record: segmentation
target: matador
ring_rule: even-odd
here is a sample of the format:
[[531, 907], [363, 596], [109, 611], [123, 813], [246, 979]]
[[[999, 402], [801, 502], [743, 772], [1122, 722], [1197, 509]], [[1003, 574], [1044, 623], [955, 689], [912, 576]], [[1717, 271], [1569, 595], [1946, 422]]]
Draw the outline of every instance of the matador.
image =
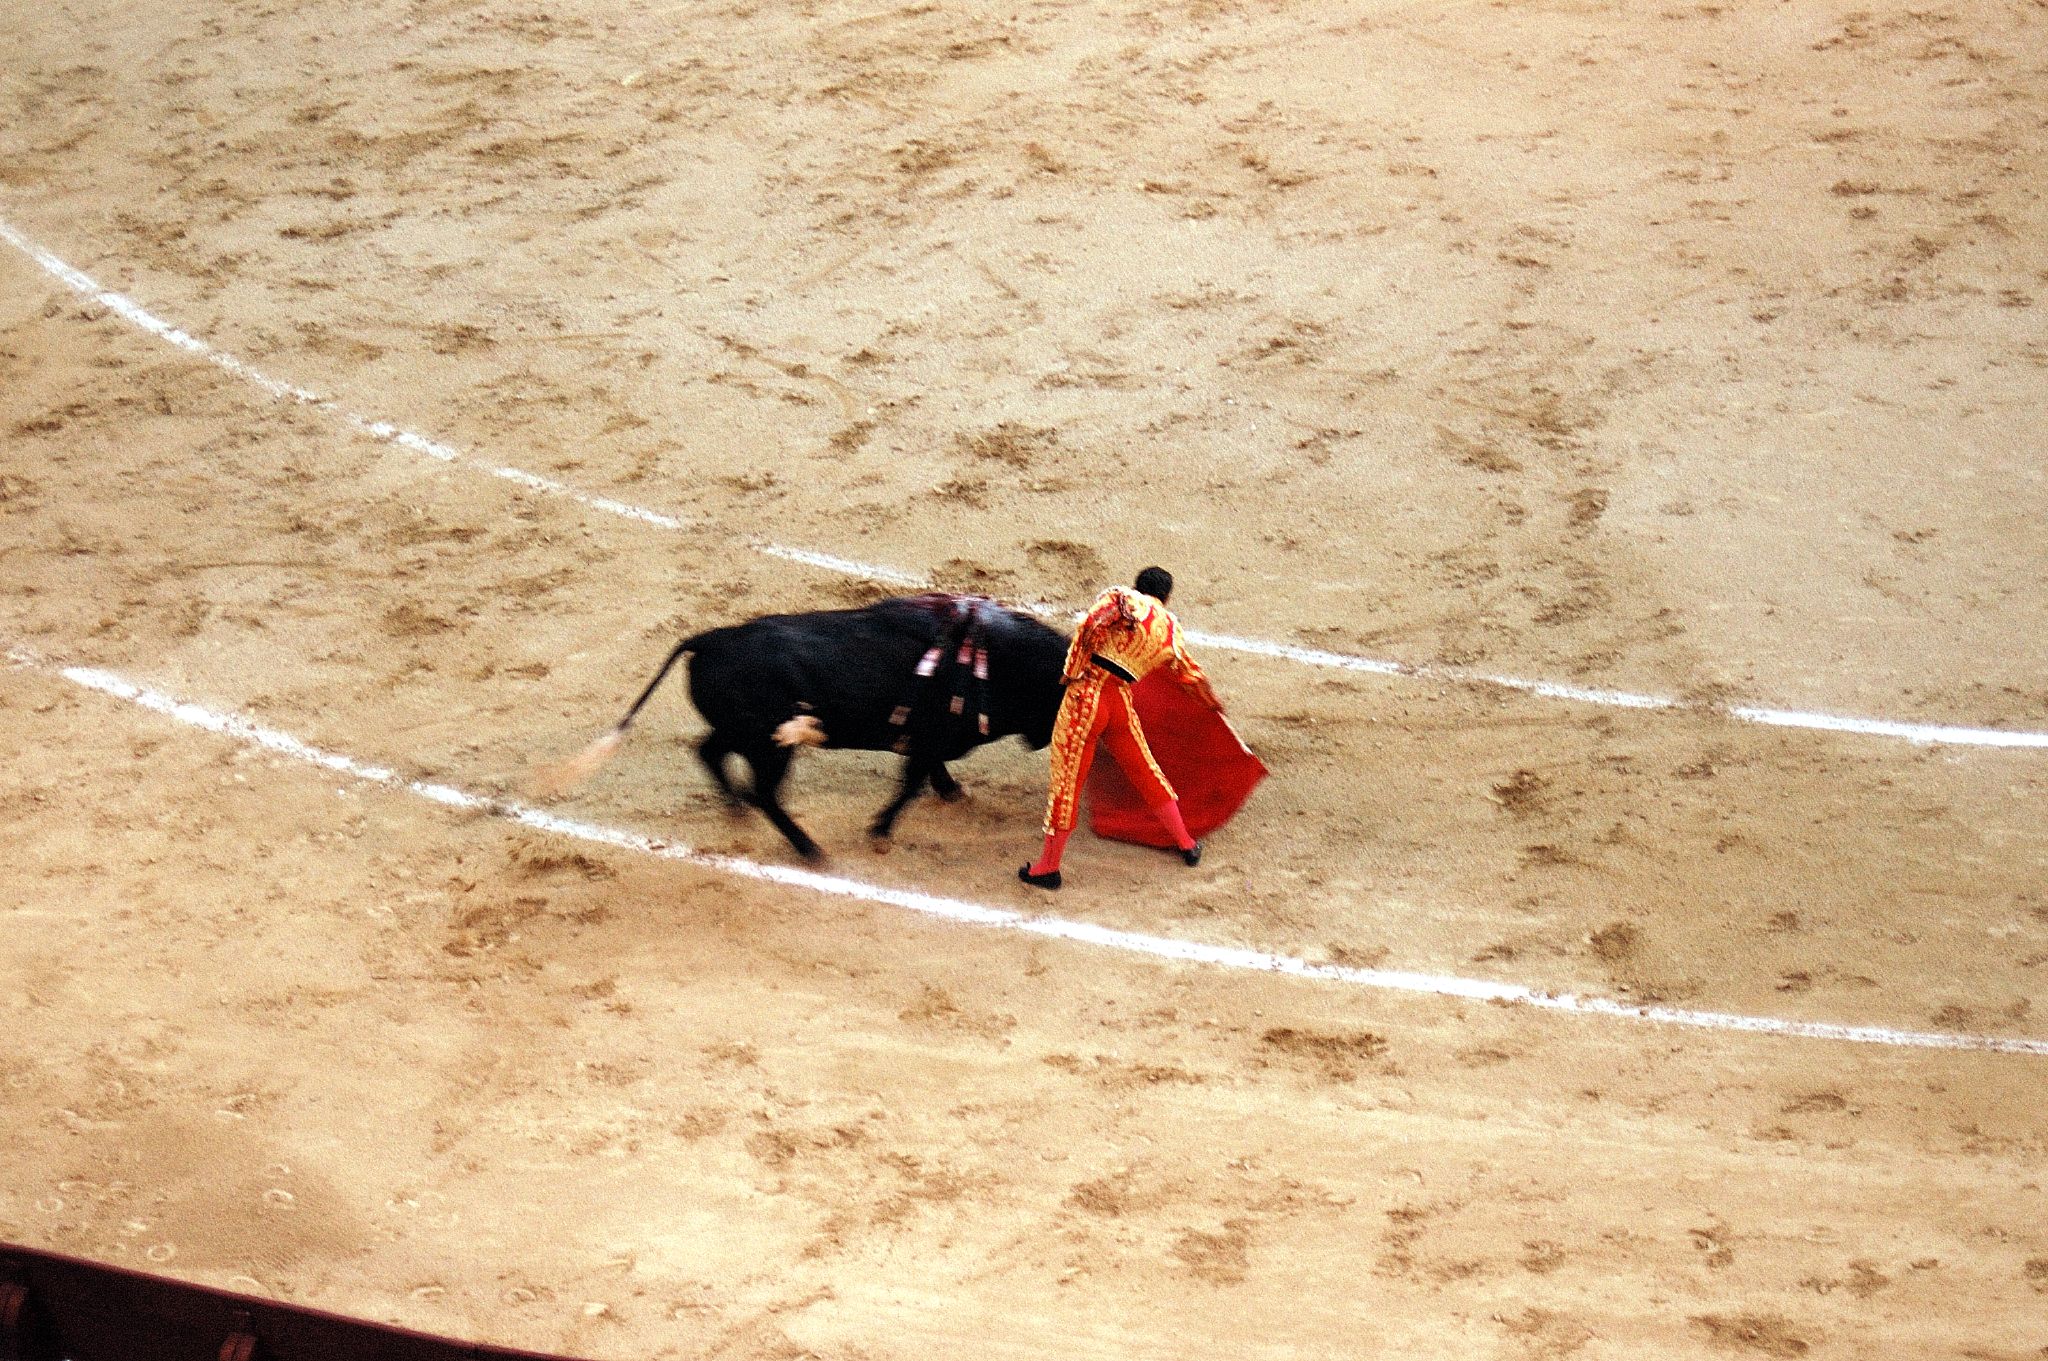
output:
[[1106, 746], [1122, 772], [1171, 835], [1186, 865], [1198, 865], [1203, 847], [1187, 832], [1175, 790], [1152, 756], [1130, 696], [1130, 687], [1162, 667], [1211, 709], [1222, 710], [1204, 673], [1187, 653], [1179, 624], [1166, 605], [1174, 583], [1170, 574], [1156, 565], [1139, 572], [1134, 588], [1112, 587], [1098, 595], [1073, 637], [1061, 679], [1065, 689], [1051, 744], [1051, 774], [1042, 852], [1035, 862], [1019, 868], [1019, 878], [1034, 886], [1056, 890], [1061, 884], [1060, 862], [1069, 836], [1077, 823], [1080, 795], [1099, 743]]

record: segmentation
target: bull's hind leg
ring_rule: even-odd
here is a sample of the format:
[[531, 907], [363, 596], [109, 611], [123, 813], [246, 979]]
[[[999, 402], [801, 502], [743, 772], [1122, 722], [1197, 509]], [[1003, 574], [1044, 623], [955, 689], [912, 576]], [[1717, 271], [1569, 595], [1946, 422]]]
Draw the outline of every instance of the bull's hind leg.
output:
[[788, 814], [779, 803], [779, 790], [791, 763], [790, 749], [765, 741], [748, 746], [740, 751], [753, 771], [753, 786], [747, 798], [783, 835], [805, 860], [815, 863], [824, 859], [822, 849]]
[[697, 745], [698, 755], [720, 793], [728, 811], [737, 812], [744, 808], [745, 800], [730, 779], [727, 769], [727, 761], [737, 748], [723, 734], [715, 729]]

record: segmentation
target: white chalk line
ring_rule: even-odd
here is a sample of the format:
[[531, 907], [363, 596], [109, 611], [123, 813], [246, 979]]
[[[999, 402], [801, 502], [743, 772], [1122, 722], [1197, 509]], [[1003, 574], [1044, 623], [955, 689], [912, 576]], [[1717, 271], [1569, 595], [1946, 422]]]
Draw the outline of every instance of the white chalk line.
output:
[[532, 829], [740, 877], [903, 910], [954, 923], [1055, 939], [1174, 961], [1377, 989], [1706, 1030], [1915, 1048], [2048, 1056], [2048, 1040], [1916, 1031], [1635, 1004], [1598, 996], [1538, 990], [1517, 984], [1409, 971], [1362, 968], [1317, 962], [1278, 953], [1162, 937], [869, 883], [845, 877], [705, 852], [633, 832], [558, 815], [518, 801], [477, 794], [449, 784], [409, 779], [390, 768], [324, 749], [243, 716], [205, 708], [98, 668], [54, 665], [21, 648], [6, 653], [15, 666], [33, 668], [204, 731], [375, 785], [400, 790], [453, 809], [490, 815]]
[[158, 317], [124, 295], [100, 287], [97, 282], [0, 219], [0, 236], [63, 284], [149, 334], [190, 353], [259, 388], [276, 399], [316, 409], [365, 436], [448, 463], [472, 468], [536, 491], [566, 497], [595, 509], [671, 529], [685, 529], [685, 522], [676, 517], [590, 493], [530, 471], [476, 459], [447, 444], [383, 421], [367, 418], [305, 388], [277, 378]]
[[[1368, 674], [1510, 690], [1539, 697], [1616, 708], [1710, 714], [1763, 725], [1901, 739], [1916, 744], [2048, 749], [2048, 732], [1933, 724], [1759, 706], [1713, 703], [1523, 678], [1449, 665], [1400, 662], [1252, 638], [1189, 629], [1187, 637], [1197, 645], [1314, 666]], [[364, 417], [327, 398], [275, 377], [159, 318], [126, 296], [105, 288], [1, 219], [0, 236], [58, 281], [148, 333], [204, 359], [278, 399], [316, 409], [365, 436], [447, 463], [479, 471], [541, 493], [565, 497], [596, 510], [674, 531], [691, 527], [677, 516], [586, 491], [526, 470], [475, 458], [446, 443], [384, 421]], [[748, 547], [765, 555], [847, 576], [907, 587], [930, 587], [930, 576], [799, 547], [754, 540]], [[1065, 611], [1046, 610], [1048, 616], [1065, 617]]]

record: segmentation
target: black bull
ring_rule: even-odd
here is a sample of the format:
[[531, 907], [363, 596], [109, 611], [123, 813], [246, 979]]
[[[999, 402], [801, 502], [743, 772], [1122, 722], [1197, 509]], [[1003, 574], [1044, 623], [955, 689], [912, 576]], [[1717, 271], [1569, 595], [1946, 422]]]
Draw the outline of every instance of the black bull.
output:
[[[777, 797], [797, 745], [902, 752], [901, 787], [870, 825], [870, 835], [886, 838], [900, 812], [927, 784], [949, 802], [963, 793], [944, 765], [982, 744], [1015, 734], [1035, 751], [1050, 742], [1062, 694], [1060, 679], [1068, 643], [1063, 635], [1024, 613], [974, 598], [924, 596], [885, 600], [863, 608], [769, 616], [700, 633], [679, 643], [621, 721], [586, 752], [542, 781], [554, 792], [586, 778], [606, 758], [678, 660], [689, 654], [689, 694], [712, 730], [697, 745], [704, 766], [730, 804], [756, 806], [805, 859], [820, 859], [820, 847], [788, 814]], [[736, 787], [726, 768], [731, 756], [740, 755], [753, 771], [750, 788]], [[971, 653], [976, 645], [985, 652], [985, 667], [977, 667]]]

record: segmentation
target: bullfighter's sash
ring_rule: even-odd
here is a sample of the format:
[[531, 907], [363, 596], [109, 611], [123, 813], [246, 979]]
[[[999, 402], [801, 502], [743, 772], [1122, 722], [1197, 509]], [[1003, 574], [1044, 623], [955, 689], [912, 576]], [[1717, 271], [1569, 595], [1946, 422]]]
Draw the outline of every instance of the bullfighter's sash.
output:
[[[1229, 822], [1268, 771], [1223, 715], [1202, 703], [1163, 668], [1133, 686], [1129, 695], [1155, 761], [1178, 793], [1183, 820], [1192, 836], [1202, 837]], [[1088, 786], [1091, 826], [1097, 836], [1168, 849], [1173, 839], [1111, 759], [1094, 761]]]

